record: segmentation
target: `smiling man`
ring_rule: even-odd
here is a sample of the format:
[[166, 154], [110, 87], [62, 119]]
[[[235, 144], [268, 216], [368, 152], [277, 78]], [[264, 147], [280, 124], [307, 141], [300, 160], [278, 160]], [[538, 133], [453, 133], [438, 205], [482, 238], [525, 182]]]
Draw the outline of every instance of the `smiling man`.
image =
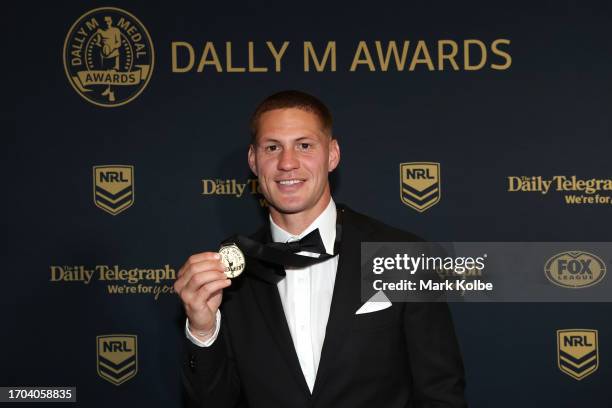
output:
[[258, 176], [260, 188], [270, 205], [270, 214], [273, 221], [280, 227], [293, 234], [297, 235], [316, 219], [330, 203], [331, 195], [327, 174], [335, 169], [340, 159], [340, 150], [337, 140], [331, 137], [331, 118], [324, 107], [320, 107], [322, 119], [317, 115], [315, 109], [279, 108], [269, 100], [254, 114], [252, 131], [254, 138], [249, 148], [248, 159], [249, 165], [254, 174]]
[[[360, 297], [360, 243], [371, 241], [416, 241], [416, 237], [383, 224], [333, 202], [327, 175], [340, 164], [340, 147], [332, 132], [332, 117], [327, 107], [315, 97], [299, 91], [283, 91], [267, 98], [256, 109], [251, 120], [251, 143], [248, 154], [249, 167], [258, 178], [262, 193], [269, 203], [270, 221], [251, 237], [260, 249], [248, 252], [245, 273], [233, 280], [227, 279], [218, 252], [205, 252], [192, 255], [179, 272], [175, 287], [185, 307], [187, 347], [183, 380], [190, 405], [200, 407], [420, 407], [465, 407], [463, 366], [448, 308], [444, 303], [394, 303], [391, 307], [368, 314], [356, 314], [362, 303]], [[268, 248], [295, 253], [310, 261], [298, 267], [256, 256]]]

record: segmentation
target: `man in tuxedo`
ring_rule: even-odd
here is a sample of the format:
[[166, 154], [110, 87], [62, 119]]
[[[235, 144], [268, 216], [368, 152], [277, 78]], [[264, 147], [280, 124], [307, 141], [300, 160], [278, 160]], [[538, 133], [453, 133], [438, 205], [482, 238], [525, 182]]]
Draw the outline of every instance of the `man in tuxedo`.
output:
[[340, 162], [340, 147], [332, 132], [332, 117], [327, 107], [315, 97], [299, 91], [285, 91], [270, 96], [258, 106], [251, 120], [251, 143], [248, 153], [248, 162], [269, 205], [269, 223], [250, 237], [266, 246], [273, 242], [300, 242], [314, 236], [320, 249], [300, 250], [298, 254], [314, 258], [321, 254], [321, 261], [305, 267], [290, 267], [247, 256], [245, 273], [233, 280], [227, 278], [218, 252], [205, 252], [192, 255], [180, 270], [175, 286], [186, 311], [186, 353], [183, 372], [183, 380], [189, 402], [196, 407], [228, 407], [243, 406], [267, 408], [330, 407], [336, 408], [381, 407], [465, 407], [463, 365], [448, 308], [445, 303], [394, 303], [391, 307], [371, 313], [355, 314], [362, 305], [360, 287], [360, 243], [370, 241], [416, 241], [416, 237], [383, 224], [333, 201], [327, 176]]

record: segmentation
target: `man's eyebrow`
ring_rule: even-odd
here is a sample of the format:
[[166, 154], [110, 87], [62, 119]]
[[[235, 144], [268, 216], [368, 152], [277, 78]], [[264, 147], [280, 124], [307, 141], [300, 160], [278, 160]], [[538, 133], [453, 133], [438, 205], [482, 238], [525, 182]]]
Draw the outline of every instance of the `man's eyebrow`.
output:
[[316, 136], [308, 135], [304, 136], [303, 136], [295, 140], [297, 141], [304, 140], [304, 139], [308, 139], [313, 140], [311, 139], [316, 139]]
[[267, 142], [272, 142], [279, 143], [280, 141], [272, 137], [261, 136], [258, 141], [258, 143]]

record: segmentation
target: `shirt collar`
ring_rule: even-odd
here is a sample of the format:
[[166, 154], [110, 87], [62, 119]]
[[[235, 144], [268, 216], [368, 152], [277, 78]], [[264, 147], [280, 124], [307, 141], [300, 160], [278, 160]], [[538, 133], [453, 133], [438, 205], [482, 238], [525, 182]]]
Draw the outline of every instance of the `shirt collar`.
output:
[[337, 215], [335, 202], [330, 197], [330, 201], [328, 205], [323, 211], [303, 232], [298, 235], [293, 235], [281, 228], [273, 221], [271, 216], [269, 216], [271, 234], [274, 242], [286, 242], [299, 240], [312, 231], [318, 228], [326, 251], [329, 254], [333, 254], [334, 244], [336, 236], [336, 221]]

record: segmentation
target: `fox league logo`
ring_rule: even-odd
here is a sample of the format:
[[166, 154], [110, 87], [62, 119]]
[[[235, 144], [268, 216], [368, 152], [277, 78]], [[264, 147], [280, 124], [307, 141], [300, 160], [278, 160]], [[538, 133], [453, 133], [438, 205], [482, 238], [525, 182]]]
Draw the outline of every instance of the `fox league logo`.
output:
[[603, 260], [594, 254], [582, 251], [567, 251], [555, 255], [548, 260], [545, 266], [545, 273], [547, 278], [554, 284], [562, 287], [576, 289], [590, 287], [602, 281], [606, 273], [606, 266]]
[[138, 368], [137, 335], [116, 334], [111, 335], [103, 335], [97, 336], [97, 371], [99, 376], [107, 381], [117, 386], [127, 381], [132, 378], [137, 374]]
[[133, 205], [134, 201], [134, 167], [129, 165], [102, 165], [93, 167], [93, 192], [94, 202], [97, 207], [112, 215], [117, 215]]
[[151, 38], [146, 28], [136, 17], [124, 10], [113, 7], [102, 7], [87, 12], [76, 21], [69, 30], [64, 43], [63, 58], [65, 72], [70, 83], [77, 93], [90, 103], [103, 107], [115, 107], [123, 105], [135, 99], [146, 87], [152, 75], [154, 64], [154, 50]]
[[438, 203], [441, 197], [440, 164], [433, 162], [409, 162], [400, 164], [400, 198], [403, 203], [419, 212], [423, 212]]

